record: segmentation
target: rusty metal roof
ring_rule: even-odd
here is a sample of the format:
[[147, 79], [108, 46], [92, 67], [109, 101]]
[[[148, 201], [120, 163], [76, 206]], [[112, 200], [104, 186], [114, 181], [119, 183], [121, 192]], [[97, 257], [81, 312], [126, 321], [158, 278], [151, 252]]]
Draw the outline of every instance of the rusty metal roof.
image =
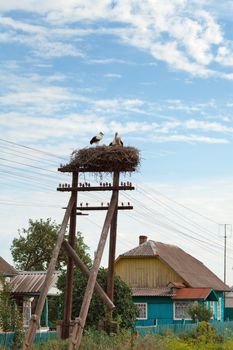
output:
[[[175, 296], [172, 298], [175, 299], [207, 299], [213, 290], [212, 288], [185, 288], [177, 290]], [[215, 300], [219, 300], [218, 299], [215, 294]]]
[[[47, 273], [43, 271], [41, 272], [19, 272], [17, 276], [16, 276], [11, 280], [11, 284], [13, 289], [13, 293], [24, 294], [39, 294], [41, 291], [42, 286], [45, 280], [46, 274]], [[49, 288], [48, 295], [55, 295], [59, 294], [59, 291], [56, 286], [57, 281], [58, 277], [58, 273], [56, 272], [55, 272], [52, 278], [52, 280]]]
[[217, 276], [200, 261], [184, 251], [180, 248], [174, 245], [166, 244], [149, 240], [148, 241], [129, 251], [119, 256], [117, 260], [121, 258], [128, 257], [134, 258], [143, 257], [158, 257], [168, 265], [186, 282], [189, 287], [198, 288], [208, 287], [220, 291], [229, 291], [230, 289], [227, 285], [222, 282]]
[[161, 297], [174, 296], [175, 294], [171, 292], [171, 288], [167, 287], [161, 288], [163, 287], [160, 287], [156, 288], [132, 288], [132, 292], [134, 297], [137, 296], [152, 296]]
[[17, 274], [17, 270], [11, 265], [5, 261], [1, 256], [0, 258], [0, 272], [4, 274], [5, 275], [13, 275]]

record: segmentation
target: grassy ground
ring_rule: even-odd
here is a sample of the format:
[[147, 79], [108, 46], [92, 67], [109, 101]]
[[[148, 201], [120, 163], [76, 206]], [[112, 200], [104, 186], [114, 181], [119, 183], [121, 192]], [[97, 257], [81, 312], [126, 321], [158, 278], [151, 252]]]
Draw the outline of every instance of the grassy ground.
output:
[[[223, 340], [218, 341], [204, 337], [200, 339], [190, 337], [186, 339], [182, 339], [175, 337], [175, 335], [160, 336], [156, 335], [148, 335], [144, 337], [133, 337], [127, 332], [122, 333], [112, 337], [107, 336], [105, 333], [93, 331], [92, 332], [86, 333], [81, 342], [80, 350], [233, 350], [233, 339]], [[68, 342], [59, 340], [54, 340], [47, 343], [41, 344], [33, 347], [33, 350], [67, 350], [68, 346]]]
[[[233, 350], [233, 340], [228, 340], [221, 344], [212, 343], [208, 343], [190, 344], [184, 341], [177, 339], [164, 340], [162, 339], [156, 339], [156, 337], [150, 336], [145, 338], [137, 340], [133, 345], [127, 340], [121, 343], [111, 342], [111, 341], [104, 344], [98, 344], [88, 341], [84, 340], [81, 345], [80, 350]], [[55, 340], [48, 343], [46, 343], [33, 347], [33, 350], [67, 350], [68, 346], [68, 343]]]

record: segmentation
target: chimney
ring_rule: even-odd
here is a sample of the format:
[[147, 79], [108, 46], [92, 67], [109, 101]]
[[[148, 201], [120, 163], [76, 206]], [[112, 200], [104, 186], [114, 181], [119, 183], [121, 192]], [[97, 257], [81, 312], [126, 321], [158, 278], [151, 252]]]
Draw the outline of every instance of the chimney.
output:
[[140, 235], [139, 238], [139, 245], [142, 245], [143, 243], [147, 242], [147, 236], [143, 235]]

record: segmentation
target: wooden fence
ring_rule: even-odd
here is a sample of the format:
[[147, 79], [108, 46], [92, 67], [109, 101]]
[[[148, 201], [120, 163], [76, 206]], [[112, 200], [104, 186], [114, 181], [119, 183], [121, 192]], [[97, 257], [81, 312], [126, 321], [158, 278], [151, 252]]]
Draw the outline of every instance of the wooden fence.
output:
[[[0, 333], [0, 349], [2, 349], [11, 350], [14, 340], [15, 333], [13, 332], [8, 332], [4, 333]], [[56, 331], [51, 331], [47, 332], [37, 332], [35, 338], [34, 343], [37, 344], [48, 341], [48, 340], [53, 339], [57, 337]]]

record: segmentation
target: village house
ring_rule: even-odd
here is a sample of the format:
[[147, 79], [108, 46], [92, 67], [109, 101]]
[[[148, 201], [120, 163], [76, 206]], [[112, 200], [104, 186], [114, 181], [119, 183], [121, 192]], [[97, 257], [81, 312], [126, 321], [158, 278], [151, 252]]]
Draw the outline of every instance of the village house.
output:
[[17, 274], [17, 270], [11, 265], [7, 262], [1, 257], [0, 258], [0, 273], [5, 277], [9, 277], [9, 278]]
[[146, 236], [139, 236], [139, 245], [135, 248], [126, 252], [118, 257], [115, 262], [116, 273], [131, 287], [133, 295], [133, 302], [138, 305], [139, 313], [137, 320], [136, 326], [149, 326], [161, 324], [181, 323], [192, 322], [187, 311], [190, 304], [195, 302], [203, 304], [213, 312], [213, 321], [224, 322], [224, 292], [228, 292], [231, 289], [225, 284], [211, 271], [201, 262], [177, 246], [148, 240]]
[[[6, 280], [6, 281], [10, 283], [11, 288], [13, 297], [18, 305], [19, 309], [22, 314], [24, 327], [28, 327], [31, 316], [34, 312], [36, 305], [38, 299], [41, 291], [42, 286], [46, 276], [46, 271], [39, 272], [37, 271], [32, 272], [24, 271], [18, 271], [1, 257], [0, 258], [0, 272]], [[48, 331], [51, 323], [49, 316], [49, 302], [60, 293], [56, 286], [57, 281], [59, 273], [55, 272], [52, 279], [46, 299], [44, 308], [41, 316], [40, 327], [40, 331]]]

